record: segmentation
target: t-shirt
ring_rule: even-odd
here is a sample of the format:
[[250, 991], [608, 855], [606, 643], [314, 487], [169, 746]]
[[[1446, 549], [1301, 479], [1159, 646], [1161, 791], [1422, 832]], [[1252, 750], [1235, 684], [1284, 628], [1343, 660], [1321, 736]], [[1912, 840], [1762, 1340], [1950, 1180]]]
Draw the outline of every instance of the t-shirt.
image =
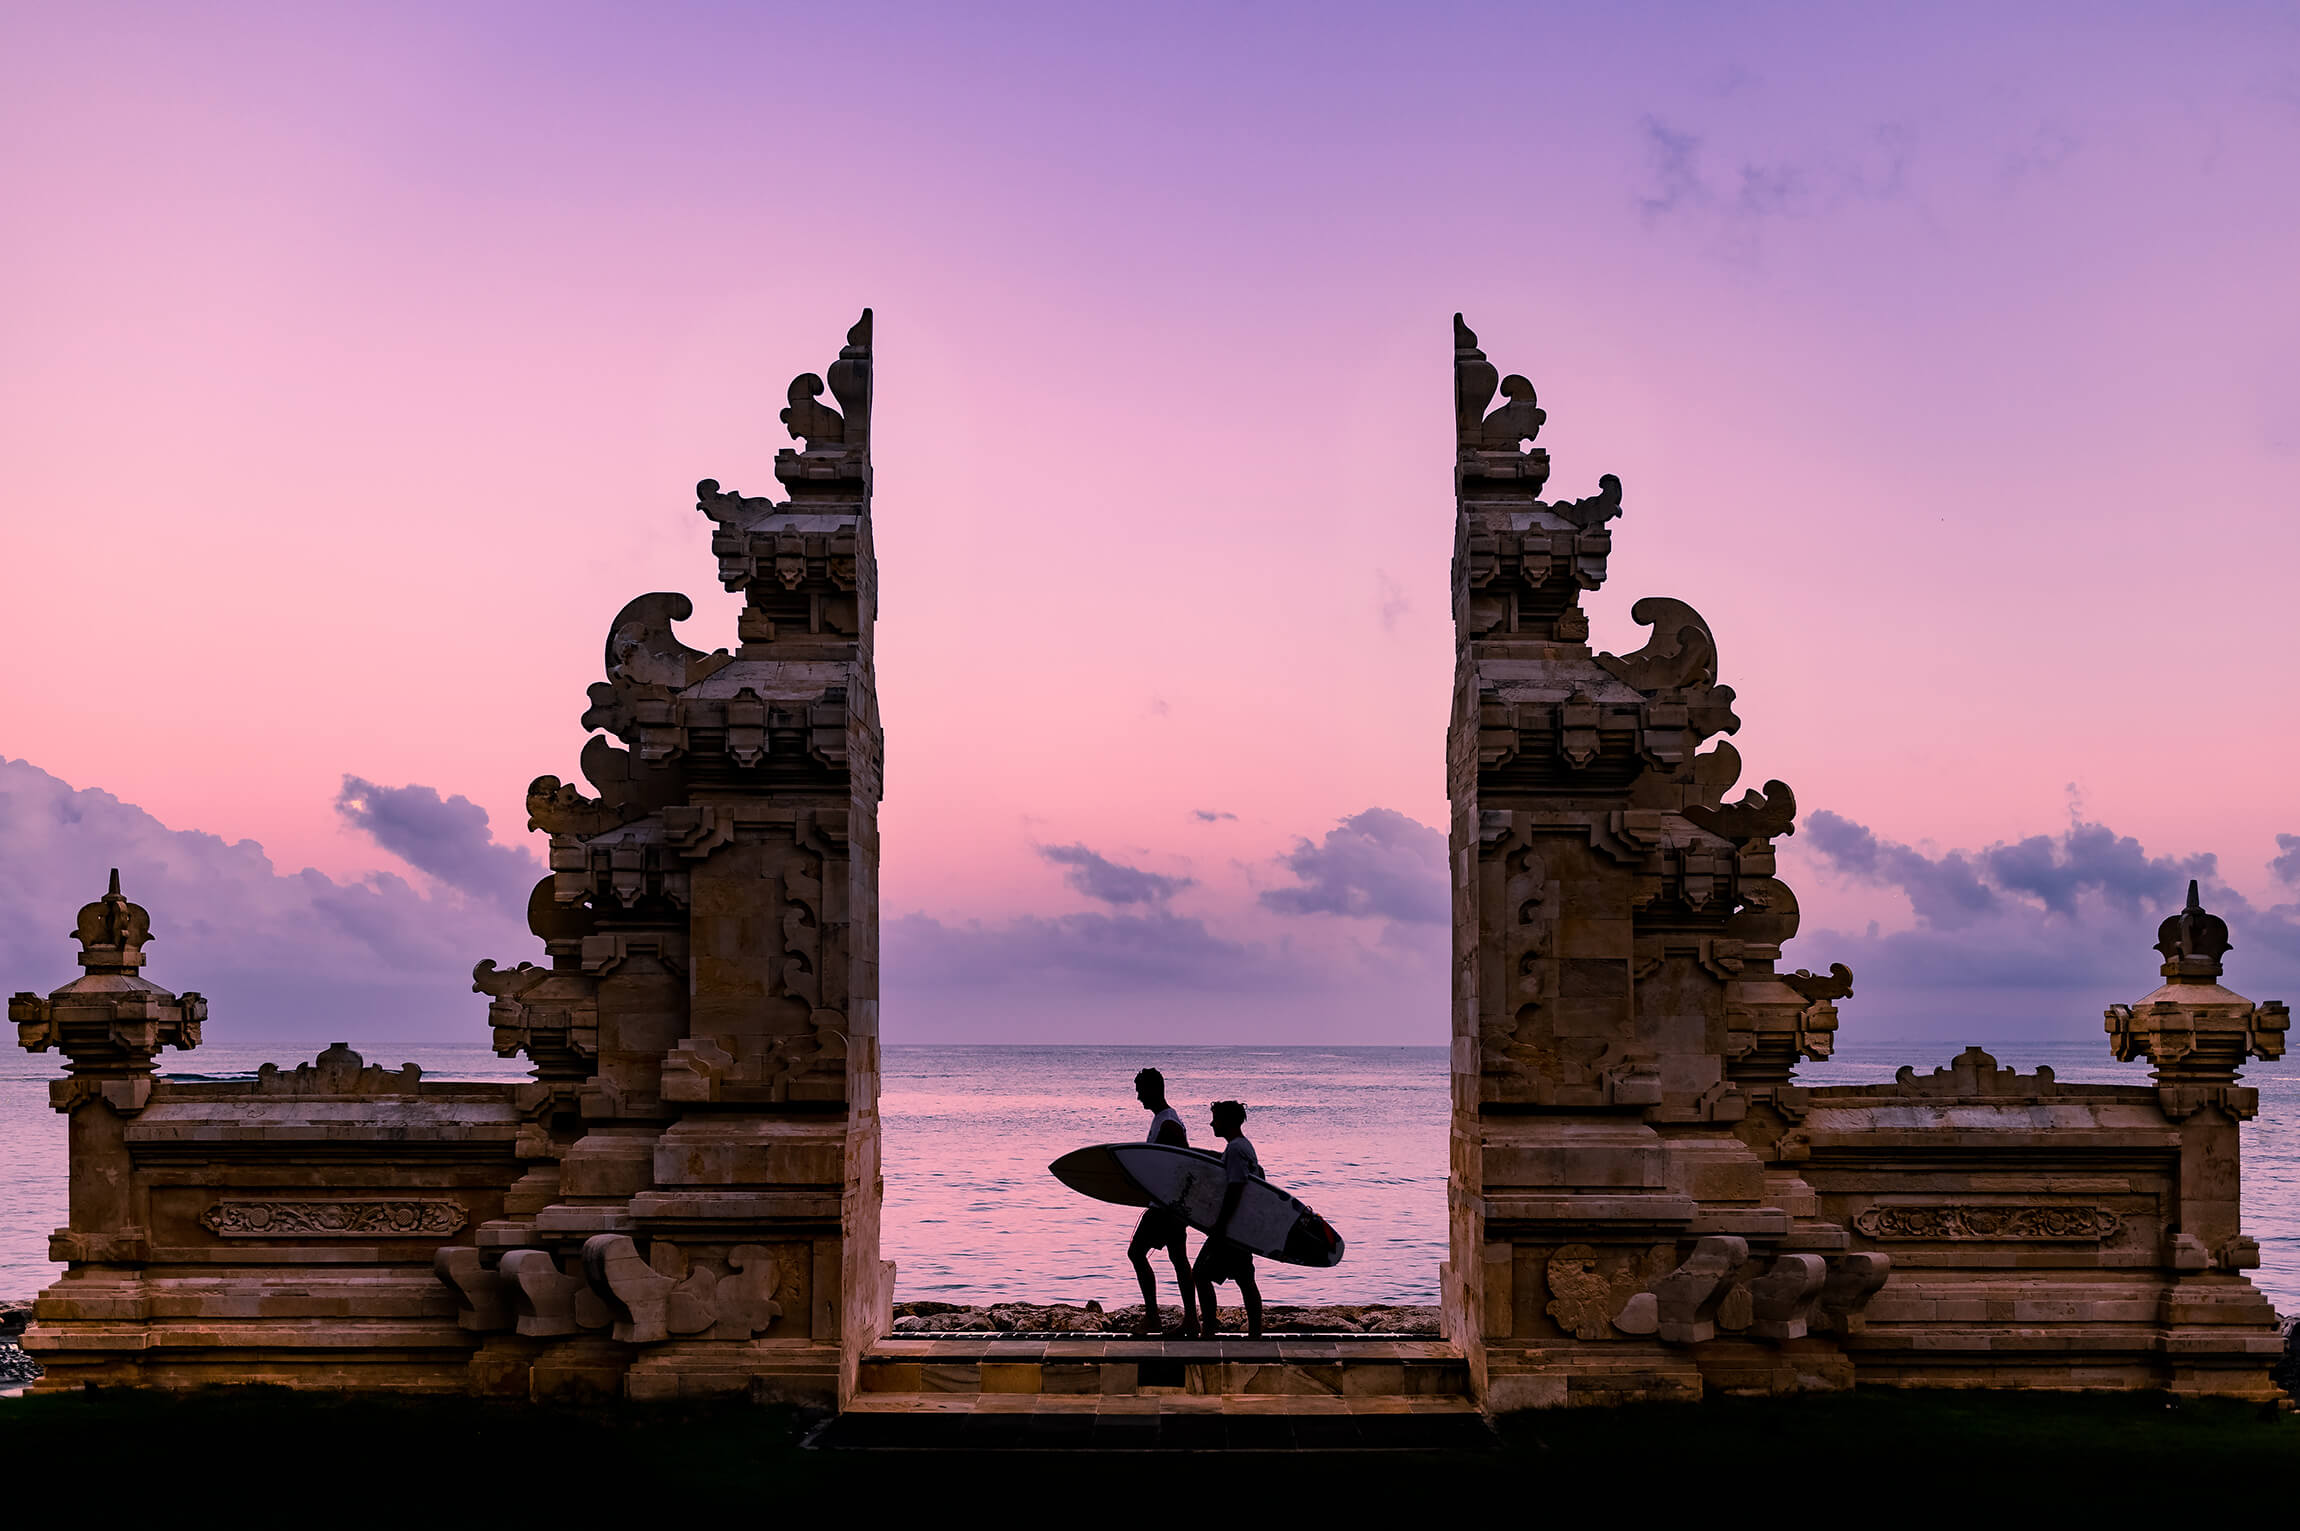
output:
[[1159, 1108], [1153, 1116], [1145, 1142], [1156, 1144], [1160, 1141], [1163, 1128], [1168, 1123], [1172, 1123], [1176, 1130], [1176, 1135], [1182, 1143], [1187, 1144], [1187, 1134], [1178, 1114], [1171, 1106]]
[[1226, 1184], [1243, 1184], [1250, 1178], [1264, 1178], [1255, 1148], [1247, 1138], [1241, 1135], [1229, 1140], [1222, 1154]]

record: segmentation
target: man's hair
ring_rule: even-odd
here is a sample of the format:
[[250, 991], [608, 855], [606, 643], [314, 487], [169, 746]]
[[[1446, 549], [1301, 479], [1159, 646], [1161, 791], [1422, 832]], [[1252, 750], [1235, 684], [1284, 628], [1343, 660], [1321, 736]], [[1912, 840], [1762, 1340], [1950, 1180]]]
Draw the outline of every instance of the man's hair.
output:
[[1161, 1071], [1154, 1067], [1146, 1067], [1138, 1071], [1134, 1082], [1139, 1087], [1148, 1086], [1162, 1093], [1165, 1085], [1165, 1080]]
[[1214, 1101], [1211, 1106], [1211, 1116], [1217, 1128], [1226, 1122], [1232, 1125], [1242, 1126], [1247, 1114], [1247, 1108], [1243, 1103], [1235, 1100]]

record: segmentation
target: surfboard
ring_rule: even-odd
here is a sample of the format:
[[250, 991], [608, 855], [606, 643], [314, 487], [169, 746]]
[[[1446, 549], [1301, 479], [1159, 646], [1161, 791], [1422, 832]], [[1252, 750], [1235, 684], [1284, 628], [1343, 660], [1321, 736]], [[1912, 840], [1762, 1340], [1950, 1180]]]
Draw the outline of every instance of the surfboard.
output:
[[[1210, 1231], [1221, 1210], [1226, 1184], [1221, 1156], [1204, 1150], [1138, 1142], [1095, 1145], [1066, 1154], [1048, 1167], [1059, 1181], [1084, 1195], [1123, 1206], [1166, 1206], [1202, 1232]], [[1227, 1236], [1255, 1254], [1286, 1263], [1323, 1268], [1340, 1263], [1345, 1245], [1339, 1234], [1304, 1202], [1262, 1179], [1249, 1180]]]

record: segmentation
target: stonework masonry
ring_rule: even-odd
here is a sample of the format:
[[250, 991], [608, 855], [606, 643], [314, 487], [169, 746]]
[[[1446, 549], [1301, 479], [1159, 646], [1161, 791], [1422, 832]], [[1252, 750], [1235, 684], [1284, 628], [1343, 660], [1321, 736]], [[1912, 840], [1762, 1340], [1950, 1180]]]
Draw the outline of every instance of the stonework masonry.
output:
[[80, 979], [9, 1003], [23, 1046], [65, 1057], [51, 1096], [70, 1137], [70, 1213], [24, 1343], [47, 1368], [41, 1388], [239, 1382], [554, 1398], [752, 1396], [924, 1419], [968, 1408], [1106, 1415], [1288, 1407], [1323, 1431], [1334, 1419], [1884, 1385], [2150, 1389], [2268, 1400], [2279, 1336], [2239, 1223], [2239, 1124], [2258, 1109], [2240, 1065], [2281, 1055], [2288, 1014], [2221, 986], [2227, 929], [2192, 896], [2160, 933], [2162, 987], [2105, 1018], [2114, 1056], [2154, 1065], [2151, 1085], [2072, 1085], [2002, 1069], [1979, 1048], [1888, 1085], [1813, 1089], [1794, 1082], [1799, 1060], [1827, 1058], [1853, 974], [1779, 970], [1799, 909], [1774, 860], [1797, 804], [1778, 780], [1736, 797], [1735, 706], [1709, 625], [1684, 601], [1648, 597], [1631, 609], [1652, 636], [1632, 654], [1593, 653], [1579, 598], [1605, 581], [1624, 486], [1607, 475], [1586, 498], [1546, 500], [1545, 414], [1524, 376], [1502, 376], [1455, 319], [1457, 661], [1448, 747], [1454, 947], [1449, 1255], [1440, 1272], [1445, 1340], [1281, 1339], [1118, 1353], [1099, 1340], [1050, 1340], [1027, 1357], [963, 1340], [887, 1340], [894, 1271], [880, 1257], [877, 821], [885, 756], [875, 691], [871, 486], [872, 318], [867, 310], [828, 369], [790, 384], [776, 499], [700, 483], [721, 583], [743, 597], [736, 652], [699, 653], [676, 637], [685, 595], [643, 594], [616, 614], [584, 716], [583, 786], [537, 778], [527, 806], [551, 853], [528, 914], [544, 960], [478, 966], [497, 1051], [533, 1064], [522, 1084], [439, 1082], [332, 1045], [311, 1063], [234, 1079], [157, 1073], [162, 1049], [197, 1047], [208, 1005], [142, 976], [151, 917], [113, 886], [79, 915]]

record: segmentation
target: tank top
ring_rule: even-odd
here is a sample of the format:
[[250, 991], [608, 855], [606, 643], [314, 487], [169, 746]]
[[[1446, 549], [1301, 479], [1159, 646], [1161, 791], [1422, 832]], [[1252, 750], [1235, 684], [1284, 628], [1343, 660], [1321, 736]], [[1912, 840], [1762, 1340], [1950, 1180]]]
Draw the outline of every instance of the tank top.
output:
[[1169, 1106], [1159, 1109], [1153, 1116], [1145, 1141], [1151, 1143], [1157, 1143], [1160, 1139], [1162, 1128], [1166, 1123], [1171, 1122], [1176, 1126], [1186, 1145], [1187, 1135], [1177, 1112]]

